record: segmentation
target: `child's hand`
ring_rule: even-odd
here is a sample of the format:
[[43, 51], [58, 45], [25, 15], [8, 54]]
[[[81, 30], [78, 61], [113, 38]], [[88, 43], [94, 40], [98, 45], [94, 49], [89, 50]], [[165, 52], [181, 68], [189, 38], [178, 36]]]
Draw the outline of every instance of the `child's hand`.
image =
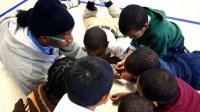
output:
[[115, 67], [116, 71], [120, 74], [121, 74], [125, 71], [124, 64], [123, 59], [120, 63], [119, 61]]
[[111, 95], [110, 99], [114, 102], [117, 103], [118, 102], [124, 97], [129, 94], [131, 93], [127, 93], [123, 92], [125, 93], [116, 93], [112, 95]]
[[122, 78], [126, 80], [132, 82], [130, 81], [134, 81], [133, 80], [132, 76], [128, 73], [127, 72], [123, 72], [121, 75]]
[[125, 60], [121, 60], [123, 61], [117, 62], [117, 65], [115, 66], [116, 70], [120, 70], [124, 69], [124, 66]]
[[116, 79], [121, 79], [122, 78], [122, 74], [116, 73], [114, 75], [115, 80]]
[[115, 79], [122, 79], [132, 82], [133, 80], [132, 76], [126, 72], [124, 72], [120, 74], [119, 73], [115, 73], [114, 75]]

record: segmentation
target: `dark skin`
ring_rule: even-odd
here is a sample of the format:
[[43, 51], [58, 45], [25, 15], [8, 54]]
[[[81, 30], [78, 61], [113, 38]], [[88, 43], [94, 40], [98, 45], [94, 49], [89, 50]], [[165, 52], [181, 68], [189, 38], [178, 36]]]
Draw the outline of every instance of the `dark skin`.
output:
[[110, 99], [115, 103], [117, 103], [123, 98], [129, 94], [131, 94], [131, 92], [122, 92], [120, 93], [116, 93], [112, 95], [111, 95]]
[[[162, 108], [162, 107], [167, 105], [167, 104], [175, 102], [178, 98], [179, 96], [179, 90], [177, 94], [175, 95], [177, 96], [172, 97], [174, 98], [166, 102], [155, 100], [151, 100], [152, 104], [155, 109], [158, 108]], [[144, 94], [143, 89], [142, 87], [141, 87], [139, 82], [140, 78], [139, 76], [137, 80], [137, 85], [138, 91], [141, 96], [144, 96], [143, 92]]]
[[136, 80], [127, 72], [125, 71], [121, 73], [121, 74], [117, 72], [118, 73], [113, 74], [115, 75], [115, 79], [124, 79], [130, 82], [132, 82], [136, 83]]
[[[72, 33], [73, 27], [72, 29], [62, 34], [54, 36], [61, 39], [63, 39], [63, 41], [54, 40], [50, 38], [47, 37], [49, 36], [40, 36], [36, 38], [36, 39], [40, 45], [44, 47], [51, 46], [58, 48], [62, 48], [66, 47], [73, 42], [73, 37], [71, 33]], [[24, 103], [22, 99], [21, 99], [16, 103], [17, 104], [14, 106], [18, 108], [14, 108], [13, 112], [26, 112], [24, 107]], [[52, 104], [57, 105], [59, 101], [60, 100], [53, 95], [54, 94], [50, 94], [46, 96], [48, 97], [47, 98]], [[36, 107], [35, 109], [34, 106], [30, 106], [30, 110], [33, 111], [37, 111]], [[27, 100], [30, 102], [32, 101], [28, 98]], [[31, 102], [29, 105], [33, 105]], [[43, 88], [44, 90], [45, 92], [45, 87]]]
[[102, 43], [99, 47], [98, 45], [98, 48], [94, 49], [93, 47], [93, 49], [89, 48], [86, 48], [86, 50], [88, 54], [88, 55], [93, 56], [97, 56], [102, 58], [106, 58], [110, 56], [109, 54], [106, 54], [106, 50], [108, 46], [109, 42], [108, 41], [106, 45], [102, 45]]
[[147, 21], [144, 26], [145, 27], [143, 27], [139, 30], [132, 29], [126, 34], [124, 35], [129, 36], [130, 39], [134, 39], [135, 40], [139, 39], [145, 32], [148, 28], [149, 27], [149, 23]]
[[86, 48], [88, 55], [93, 56], [97, 56], [102, 58], [106, 60], [111, 64], [115, 64], [120, 61], [122, 60], [117, 57], [110, 57], [111, 54], [109, 53], [110, 54], [106, 54], [106, 50], [108, 46], [109, 42], [105, 45], [107, 46], [103, 46], [103, 45], [100, 47], [96, 49], [92, 49], [92, 50]]
[[[136, 83], [137, 79], [137, 78], [132, 77], [128, 72], [127, 73], [125, 69], [122, 69], [120, 72], [122, 73], [116, 73], [114, 74], [115, 76], [114, 75], [115, 79], [122, 79], [122, 78], [130, 82], [132, 82]], [[116, 93], [112, 95], [111, 95], [110, 99], [115, 103], [118, 103], [122, 98], [131, 93], [133, 92], [119, 92], [121, 93]]]
[[72, 33], [73, 27], [72, 29], [62, 34], [54, 36], [61, 39], [63, 39], [63, 41], [54, 40], [50, 38], [47, 37], [49, 36], [39, 36], [37, 39], [36, 37], [37, 40], [40, 44], [41, 45], [44, 47], [51, 46], [58, 48], [62, 48], [66, 47], [73, 42], [73, 37], [71, 33]]
[[130, 82], [132, 82], [136, 83], [137, 77], [133, 77], [133, 75], [129, 74], [126, 70], [124, 66], [125, 65], [122, 65], [117, 68], [115, 68], [117, 72], [118, 73], [113, 74], [115, 75], [115, 79], [124, 79]]
[[[123, 35], [128, 36], [129, 36], [130, 39], [136, 40], [140, 38], [145, 32], [148, 28], [149, 27], [149, 23], [147, 21], [144, 26], [139, 30], [135, 30], [134, 28], [129, 30], [126, 34]], [[124, 61], [125, 63], [126, 58], [124, 59], [123, 60], [118, 62], [116, 66], [116, 68], [120, 68], [121, 65], [123, 68], [124, 65]], [[129, 50], [126, 56], [127, 57], [134, 52], [133, 50]]]
[[[58, 48], [62, 48], [66, 47], [73, 42], [73, 38], [72, 33], [73, 27], [72, 29], [62, 34], [54, 36], [61, 39], [63, 39], [63, 41], [54, 40], [50, 38], [47, 37], [49, 36], [39, 36], [39, 38], [36, 38], [37, 40], [40, 44], [40, 45], [44, 47], [51, 46]], [[57, 104], [59, 101], [60, 100], [56, 98], [53, 94], [49, 94], [47, 97], [50, 102], [55, 105], [57, 105]], [[45, 92], [45, 87], [44, 90]]]
[[[129, 94], [133, 92], [122, 92], [120, 93], [116, 93], [112, 95], [111, 95], [110, 99], [115, 103], [117, 103], [123, 98]], [[178, 96], [178, 93], [177, 96], [172, 99], [171, 101], [167, 102], [155, 101], [151, 101], [153, 106], [153, 108], [156, 108], [154, 109], [159, 108], [161, 107], [162, 109], [162, 106], [166, 106], [165, 105], [174, 101], [177, 100]], [[138, 76], [136, 80], [137, 87], [137, 91], [134, 92], [136, 92], [142, 96], [144, 96], [143, 93], [143, 88], [141, 87], [139, 82], [140, 78]]]

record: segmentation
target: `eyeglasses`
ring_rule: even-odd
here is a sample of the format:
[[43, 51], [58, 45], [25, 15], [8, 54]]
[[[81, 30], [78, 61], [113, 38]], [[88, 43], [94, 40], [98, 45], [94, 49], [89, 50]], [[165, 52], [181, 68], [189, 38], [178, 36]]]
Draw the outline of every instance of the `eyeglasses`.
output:
[[65, 40], [60, 38], [51, 36], [47, 36], [48, 38], [59, 41], [65, 42]]

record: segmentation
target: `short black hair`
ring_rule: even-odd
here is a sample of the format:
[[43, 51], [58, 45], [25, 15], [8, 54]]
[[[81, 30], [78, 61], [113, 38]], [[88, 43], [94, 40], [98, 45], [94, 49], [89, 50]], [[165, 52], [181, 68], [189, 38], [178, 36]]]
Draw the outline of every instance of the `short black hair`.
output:
[[122, 99], [120, 103], [118, 108], [118, 112], [154, 112], [154, 110], [151, 102], [144, 97], [139, 95], [138, 93], [132, 93], [128, 95]]
[[163, 103], [167, 103], [171, 101], [175, 98], [178, 93], [178, 85], [176, 80], [174, 76], [168, 71], [164, 69], [158, 68], [153, 68], [155, 69], [150, 69], [146, 71], [141, 74], [138, 83], [140, 85], [138, 85], [142, 92], [144, 96], [148, 99], [152, 101], [162, 102]]
[[47, 74], [48, 76], [48, 80], [46, 86], [45, 92], [46, 92], [47, 97], [51, 95], [52, 95], [58, 99], [61, 99], [64, 94], [66, 93], [66, 89], [64, 81], [64, 76], [67, 75], [68, 75], [69, 71], [72, 67], [76, 59], [75, 59], [71, 57], [66, 57], [62, 58], [52, 64], [52, 65], [49, 69]]
[[126, 33], [127, 33], [132, 29], [136, 30], [137, 31], [143, 28], [145, 24], [148, 20], [148, 17], [144, 8], [138, 5], [132, 4], [134, 5], [129, 5], [124, 8], [121, 13], [119, 19], [119, 28], [122, 34], [126, 35]]
[[132, 76], [137, 77], [144, 71], [152, 68], [157, 68], [159, 65], [159, 57], [156, 52], [151, 49], [147, 47], [144, 47], [136, 49], [133, 53], [129, 55], [125, 61], [125, 67], [126, 71], [132, 75]]
[[93, 56], [86, 56], [88, 57], [81, 58], [77, 61], [75, 63], [73, 68], [70, 72], [70, 75], [67, 75], [66, 80], [67, 90], [69, 99], [73, 102], [81, 106], [92, 106], [96, 104], [107, 94], [109, 94], [111, 88], [113, 83], [114, 76], [112, 68], [109, 63], [105, 60], [101, 58]]
[[84, 44], [86, 48], [87, 51], [87, 49], [92, 50], [96, 50], [102, 47], [105, 48], [107, 48], [107, 42], [108, 44], [107, 36], [105, 32], [106, 31], [104, 31], [100, 28], [96, 26], [97, 27], [93, 27], [87, 30], [84, 36]]

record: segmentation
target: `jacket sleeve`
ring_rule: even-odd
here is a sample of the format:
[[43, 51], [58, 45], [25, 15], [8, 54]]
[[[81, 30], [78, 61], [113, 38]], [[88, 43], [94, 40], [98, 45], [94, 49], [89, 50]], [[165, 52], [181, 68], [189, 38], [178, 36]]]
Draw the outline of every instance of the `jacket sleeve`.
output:
[[136, 40], [131, 40], [131, 42], [129, 48], [131, 50], [136, 50], [138, 48], [138, 44]]

